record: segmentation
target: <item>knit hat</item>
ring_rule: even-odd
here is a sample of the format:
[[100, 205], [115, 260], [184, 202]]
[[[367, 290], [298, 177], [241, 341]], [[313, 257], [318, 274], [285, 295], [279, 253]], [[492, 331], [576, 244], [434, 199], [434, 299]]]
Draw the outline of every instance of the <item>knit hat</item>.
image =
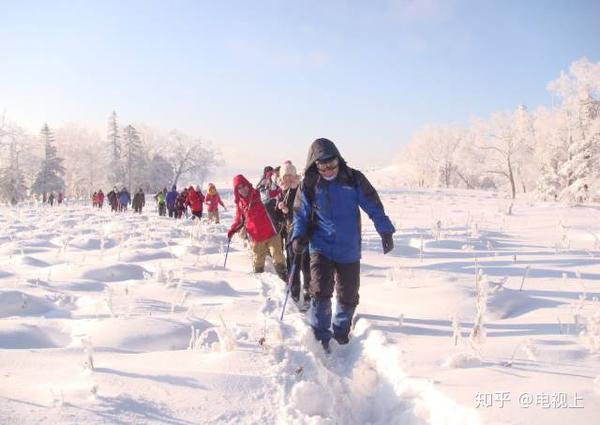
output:
[[295, 176], [293, 177], [297, 176], [297, 172], [296, 168], [291, 162], [287, 161], [281, 166], [281, 170], [280, 175], [282, 177], [288, 175]]

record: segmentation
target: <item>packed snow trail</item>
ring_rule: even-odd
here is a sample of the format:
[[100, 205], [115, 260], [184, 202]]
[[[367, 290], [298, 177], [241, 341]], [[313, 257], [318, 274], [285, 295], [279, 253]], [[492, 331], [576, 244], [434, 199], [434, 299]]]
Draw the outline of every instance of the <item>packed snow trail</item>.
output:
[[278, 423], [303, 424], [445, 424], [480, 424], [478, 414], [473, 410], [462, 407], [435, 389], [430, 382], [408, 378], [400, 367], [398, 347], [388, 343], [382, 333], [373, 329], [366, 319], [358, 319], [350, 343], [344, 346], [332, 342], [332, 354], [326, 354], [320, 344], [315, 339], [303, 313], [292, 303], [288, 304], [288, 310], [283, 322], [278, 320], [285, 289], [281, 280], [271, 274], [258, 275], [264, 300], [261, 311], [265, 318], [267, 331], [263, 343], [273, 357], [272, 374], [280, 388], [279, 401]]

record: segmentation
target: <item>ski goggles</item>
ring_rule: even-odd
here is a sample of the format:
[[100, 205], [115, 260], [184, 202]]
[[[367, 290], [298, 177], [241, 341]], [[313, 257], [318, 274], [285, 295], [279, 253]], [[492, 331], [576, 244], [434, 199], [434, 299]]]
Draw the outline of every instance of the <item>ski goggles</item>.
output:
[[334, 170], [338, 167], [339, 163], [339, 161], [337, 157], [334, 158], [326, 161], [318, 161], [316, 162], [316, 166], [319, 171], [330, 171]]

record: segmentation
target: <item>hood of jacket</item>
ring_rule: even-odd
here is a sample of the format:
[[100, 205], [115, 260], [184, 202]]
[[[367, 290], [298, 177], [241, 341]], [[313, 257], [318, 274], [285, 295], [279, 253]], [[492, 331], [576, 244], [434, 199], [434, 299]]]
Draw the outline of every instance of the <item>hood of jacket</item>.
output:
[[333, 157], [337, 157], [342, 165], [346, 164], [343, 158], [335, 145], [331, 140], [324, 138], [319, 138], [314, 141], [311, 145], [309, 149], [307, 160], [305, 168], [305, 173], [312, 169], [316, 169], [315, 162], [322, 158]]
[[242, 175], [238, 175], [233, 178], [234, 189], [234, 195], [236, 204], [238, 203], [241, 198], [241, 197], [237, 189], [238, 185], [243, 184], [249, 186], [249, 187], [252, 192], [253, 188], [253, 187], [251, 183]]

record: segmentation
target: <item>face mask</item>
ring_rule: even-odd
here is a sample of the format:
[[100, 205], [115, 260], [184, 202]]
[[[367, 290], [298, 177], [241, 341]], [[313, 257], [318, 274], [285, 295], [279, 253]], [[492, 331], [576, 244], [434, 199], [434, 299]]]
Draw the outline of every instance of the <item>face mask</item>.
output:
[[328, 181], [330, 181], [334, 180], [337, 176], [338, 175], [330, 176], [331, 177], [324, 176], [322, 175], [321, 177]]

